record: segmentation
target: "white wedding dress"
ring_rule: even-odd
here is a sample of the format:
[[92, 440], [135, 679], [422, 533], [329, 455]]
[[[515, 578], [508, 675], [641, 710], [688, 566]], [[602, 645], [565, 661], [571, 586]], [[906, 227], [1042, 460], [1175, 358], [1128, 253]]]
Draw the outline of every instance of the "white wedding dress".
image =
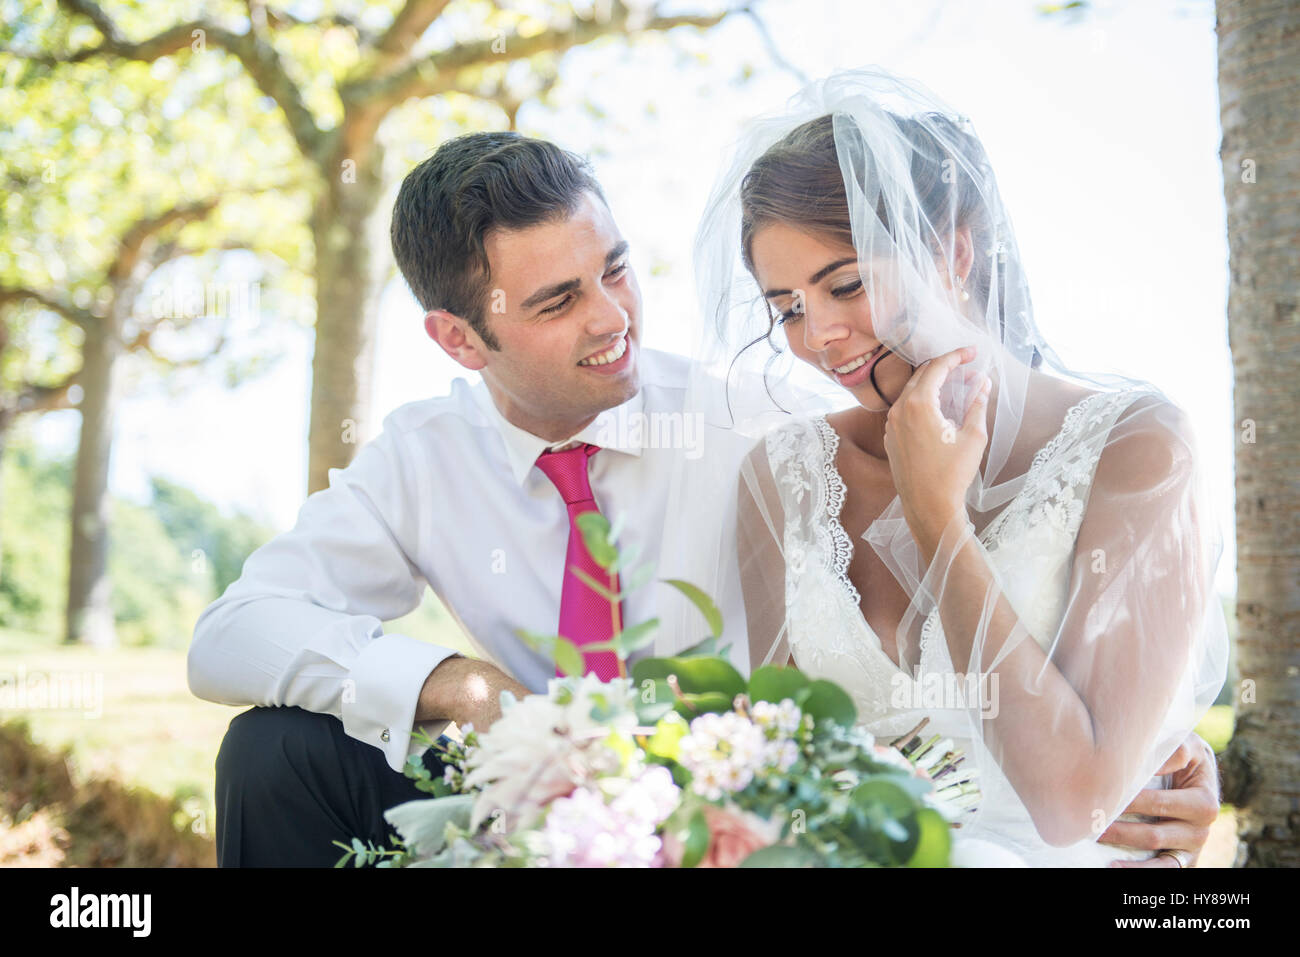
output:
[[[847, 575], [854, 546], [839, 520], [847, 489], [834, 463], [839, 437], [824, 418], [796, 420], [767, 435], [768, 464], [785, 508], [786, 609], [789, 646], [797, 667], [811, 676], [835, 681], [853, 697], [861, 723], [885, 744], [928, 717], [927, 736], [940, 732], [965, 750], [980, 772], [983, 801], [957, 833], [974, 848], [982, 838], [1017, 856], [1030, 866], [1103, 866], [1111, 860], [1146, 858], [1153, 852], [1103, 845], [1089, 839], [1067, 847], [1053, 847], [1041, 839], [1026, 809], [980, 740], [971, 738], [968, 712], [962, 707], [898, 707], [898, 688], [916, 679], [893, 664], [860, 611], [858, 592]], [[1076, 539], [1096, 464], [1115, 418], [1143, 392], [1092, 393], [1070, 409], [1058, 434], [1036, 454], [1021, 490], [978, 536], [997, 568], [1008, 600], [1034, 636], [1054, 636], [1063, 613]], [[920, 645], [920, 675], [951, 675], [953, 671], [937, 610], [924, 621]], [[929, 705], [929, 701], [910, 695], [903, 703]], [[1167, 786], [1156, 777], [1148, 787]]]

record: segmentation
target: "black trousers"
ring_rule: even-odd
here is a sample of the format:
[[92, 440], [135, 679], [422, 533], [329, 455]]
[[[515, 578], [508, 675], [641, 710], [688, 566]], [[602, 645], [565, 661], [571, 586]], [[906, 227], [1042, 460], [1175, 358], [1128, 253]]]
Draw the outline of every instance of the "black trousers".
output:
[[[384, 811], [405, 801], [433, 797], [416, 789], [414, 781], [389, 767], [382, 751], [347, 735], [339, 719], [293, 707], [255, 707], [233, 718], [217, 755], [215, 790], [217, 859], [219, 867], [333, 867], [345, 852], [330, 842], [337, 840], [349, 845], [354, 836], [377, 847], [392, 847], [396, 832], [383, 817]], [[422, 757], [436, 779], [443, 773], [439, 752], [430, 747]]]

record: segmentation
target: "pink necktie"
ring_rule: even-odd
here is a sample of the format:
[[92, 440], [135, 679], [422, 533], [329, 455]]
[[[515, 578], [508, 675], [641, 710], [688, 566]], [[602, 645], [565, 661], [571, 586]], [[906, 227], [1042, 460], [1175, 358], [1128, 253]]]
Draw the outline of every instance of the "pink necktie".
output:
[[[588, 461], [600, 448], [590, 444], [583, 444], [563, 451], [541, 453], [536, 464], [559, 491], [568, 509], [570, 527], [560, 609], [559, 634], [581, 647], [587, 643], [608, 641], [614, 634], [615, 614], [621, 628], [621, 608], [614, 610], [607, 599], [592, 589], [573, 572], [576, 567], [598, 582], [606, 583], [612, 593], [619, 591], [618, 573], [608, 573], [597, 564], [588, 552], [576, 520], [580, 514], [599, 511], [594, 500], [588, 477]], [[604, 682], [618, 677], [617, 656], [609, 650], [584, 654], [585, 673], [593, 673]], [[563, 673], [557, 668], [557, 677]]]

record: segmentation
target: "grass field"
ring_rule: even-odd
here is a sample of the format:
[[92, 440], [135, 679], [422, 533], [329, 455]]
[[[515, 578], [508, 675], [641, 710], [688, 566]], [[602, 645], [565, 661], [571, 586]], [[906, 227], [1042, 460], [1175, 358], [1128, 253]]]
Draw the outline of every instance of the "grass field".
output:
[[[205, 823], [214, 821], [213, 769], [216, 753], [230, 720], [244, 708], [223, 706], [200, 700], [188, 692], [185, 651], [148, 648], [124, 648], [107, 651], [58, 645], [51, 637], [0, 629], [0, 678], [44, 672], [52, 679], [77, 680], [86, 689], [102, 688], [102, 696], [88, 695], [76, 707], [27, 709], [20, 713], [30, 722], [33, 740], [53, 748], [70, 745], [75, 779], [107, 775], [128, 784], [146, 787], [157, 794], [183, 798], [195, 831], [211, 833]], [[385, 629], [469, 651], [468, 643], [452, 618], [432, 599], [409, 617], [387, 624]], [[1225, 808], [1199, 866], [1230, 866], [1236, 850], [1232, 810]], [[1213, 708], [1197, 730], [1220, 752], [1232, 735], [1232, 708], [1224, 706]], [[0, 722], [17, 715], [12, 711], [0, 710]]]
[[[80, 781], [92, 776], [110, 777], [184, 800], [199, 832], [209, 831], [205, 823], [214, 821], [213, 782], [215, 756], [231, 719], [246, 708], [218, 705], [194, 697], [187, 686], [185, 650], [153, 648], [124, 648], [102, 651], [86, 647], [60, 645], [52, 636], [0, 629], [0, 679], [14, 680], [25, 673], [29, 682], [40, 673], [47, 676], [52, 688], [61, 683], [81, 689], [81, 698], [64, 697], [78, 706], [0, 710], [0, 721], [19, 716], [27, 718], [34, 741], [52, 748], [70, 745], [74, 777]], [[469, 652], [469, 644], [452, 618], [432, 598], [411, 616], [386, 624], [386, 631], [400, 632]]]

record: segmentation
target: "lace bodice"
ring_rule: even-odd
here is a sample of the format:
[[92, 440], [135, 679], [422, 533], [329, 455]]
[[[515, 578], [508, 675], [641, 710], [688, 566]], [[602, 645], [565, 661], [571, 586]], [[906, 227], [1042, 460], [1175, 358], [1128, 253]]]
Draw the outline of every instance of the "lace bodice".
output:
[[[890, 659], [860, 611], [860, 595], [847, 574], [855, 545], [840, 523], [847, 488], [834, 462], [840, 438], [824, 417], [794, 422], [768, 435], [766, 447], [770, 469], [782, 499], [785, 528], [787, 638], [797, 667], [810, 674], [836, 681], [855, 699], [861, 724], [886, 741], [905, 732], [924, 716], [932, 721], [926, 733], [941, 733], [963, 743], [972, 741], [969, 711], [950, 700], [927, 700], [923, 677], [954, 674], [937, 608], [929, 612], [920, 628], [919, 673], [901, 669]], [[1063, 617], [1076, 542], [1094, 473], [1109, 432], [1119, 414], [1139, 396], [1136, 390], [1113, 393], [1092, 393], [1069, 409], [1058, 432], [1034, 457], [1018, 493], [979, 535], [1012, 607], [1033, 636], [1046, 648]], [[1041, 843], [1026, 812], [1004, 779], [986, 781], [985, 795], [1000, 794], [998, 806], [981, 808], [980, 820], [988, 831], [1033, 863], [1102, 863], [1102, 859], [1136, 855], [1092, 843], [1069, 854]]]

